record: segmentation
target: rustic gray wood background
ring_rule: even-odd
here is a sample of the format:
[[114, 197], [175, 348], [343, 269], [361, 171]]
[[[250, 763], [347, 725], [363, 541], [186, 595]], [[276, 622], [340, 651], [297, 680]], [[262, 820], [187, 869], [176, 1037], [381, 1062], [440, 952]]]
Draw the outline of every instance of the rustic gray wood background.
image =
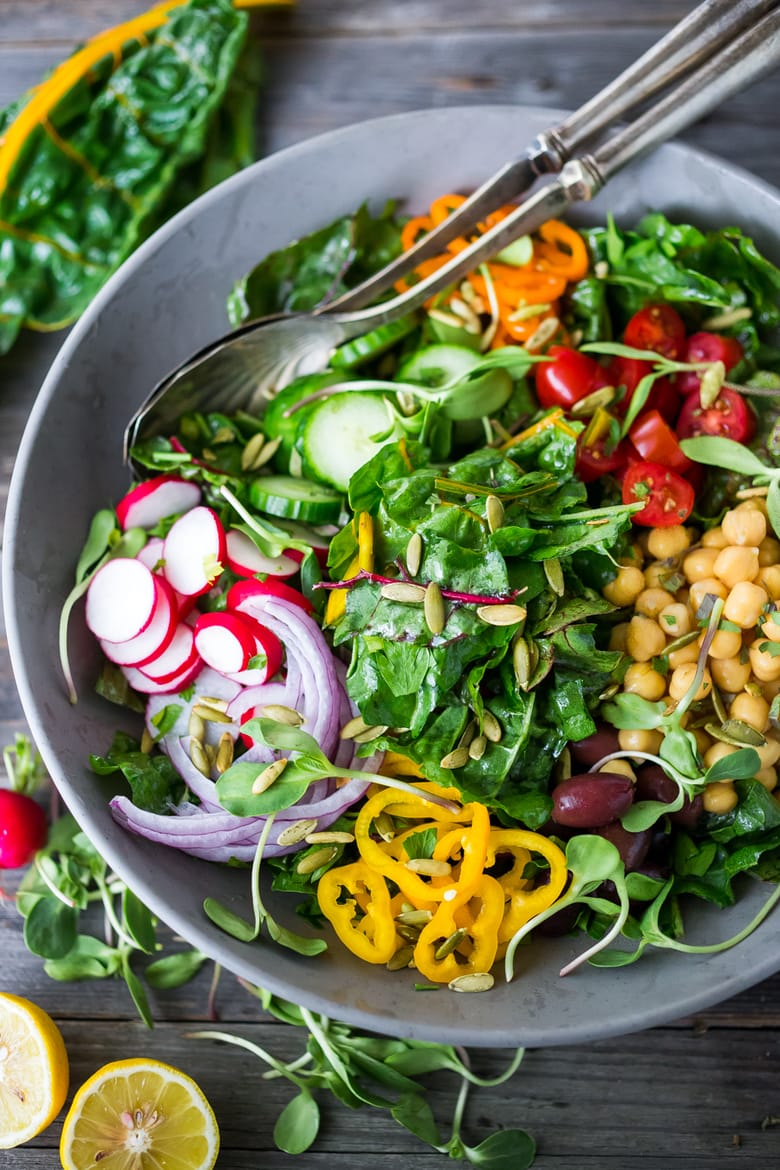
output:
[[[267, 81], [258, 120], [266, 152], [358, 119], [427, 106], [508, 102], [571, 108], [579, 104], [692, 7], [688, 0], [480, 0], [299, 0], [295, 10], [260, 17], [255, 23], [266, 47]], [[539, 1170], [670, 1170], [771, 1169], [780, 1165], [780, 975], [714, 1010], [641, 1034], [591, 1045], [529, 1052], [519, 1073], [501, 1089], [475, 1091], [467, 1118], [467, 1136], [476, 1143], [498, 1126], [524, 1126], [536, 1134]], [[272, 1124], [290, 1094], [282, 1081], [261, 1082], [259, 1065], [250, 1055], [188, 1040], [184, 1033], [206, 1018], [210, 969], [188, 987], [153, 998], [157, 1027], [150, 1034], [137, 1019], [122, 983], [53, 984], [23, 946], [21, 926], [11, 900], [0, 901], [0, 989], [32, 996], [59, 1020], [71, 1055], [74, 1086], [108, 1060], [149, 1053], [196, 1075], [217, 1112], [224, 1140], [219, 1165], [227, 1170], [276, 1170], [297, 1164], [303, 1170], [325, 1170], [337, 1161], [346, 1170], [363, 1170], [371, 1157], [388, 1170], [444, 1168], [444, 1161], [380, 1114], [354, 1113], [327, 1101], [322, 1134], [313, 1150], [294, 1161], [273, 1149]], [[140, 11], [144, 0], [0, 0], [0, 106], [36, 81], [78, 41]], [[780, 186], [780, 136], [777, 125], [779, 74], [736, 99], [687, 135], [690, 141], [727, 156]], [[26, 336], [0, 364], [0, 515], [25, 418], [61, 337]], [[255, 1000], [224, 974], [216, 1001], [222, 1026], [254, 1039], [285, 1059], [301, 1051], [298, 1032], [263, 1017]], [[0, 1152], [0, 1170], [47, 1170], [57, 1165], [58, 1124], [19, 1151]], [[3, 641], [0, 645], [0, 735], [4, 744], [25, 727]], [[450, 1116], [456, 1085], [444, 1074], [430, 1078], [431, 1103], [442, 1119]], [[497, 1050], [475, 1055], [480, 1070], [494, 1075], [507, 1057]]]

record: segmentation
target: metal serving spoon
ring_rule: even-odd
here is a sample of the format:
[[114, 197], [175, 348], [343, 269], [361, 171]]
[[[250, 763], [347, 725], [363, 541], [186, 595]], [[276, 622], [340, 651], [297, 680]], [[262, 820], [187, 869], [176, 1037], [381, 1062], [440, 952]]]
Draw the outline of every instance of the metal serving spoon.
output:
[[[767, 0], [707, 0], [624, 74], [558, 127], [540, 136], [521, 160], [507, 165], [420, 244], [356, 289], [311, 313], [279, 314], [250, 322], [201, 350], [162, 380], [132, 418], [125, 432], [125, 459], [138, 439], [169, 430], [184, 412], [201, 409], [258, 411], [272, 392], [300, 375], [324, 369], [335, 347], [421, 307], [433, 294], [460, 280], [520, 236], [537, 230], [547, 219], [560, 217], [571, 204], [592, 199], [616, 173], [728, 99], [780, 63], [780, 10]], [[559, 169], [559, 175], [536, 190], [510, 214], [443, 266], [402, 294], [366, 308], [362, 308], [426, 256], [440, 251], [444, 244], [529, 185], [538, 175]], [[633, 121], [578, 159], [568, 157], [584, 140], [689, 68], [693, 60], [699, 66]]]

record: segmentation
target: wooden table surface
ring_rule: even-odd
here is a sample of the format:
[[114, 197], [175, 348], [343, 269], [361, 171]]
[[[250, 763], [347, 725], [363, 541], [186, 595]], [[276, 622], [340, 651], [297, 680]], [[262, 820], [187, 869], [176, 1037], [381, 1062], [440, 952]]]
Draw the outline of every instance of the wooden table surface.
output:
[[[651, 6], [627, 0], [405, 0], [298, 0], [297, 9], [259, 21], [267, 59], [267, 80], [259, 117], [265, 152], [356, 120], [416, 107], [509, 102], [574, 108], [693, 6], [686, 0], [656, 0]], [[590, 1045], [531, 1051], [512, 1081], [498, 1089], [474, 1092], [465, 1130], [473, 1145], [499, 1126], [525, 1126], [539, 1141], [539, 1170], [671, 1170], [770, 1169], [780, 1163], [780, 986], [779, 975], [715, 1009], [641, 1034]], [[13, 902], [0, 900], [0, 989], [28, 995], [52, 1013], [61, 1025], [71, 1057], [74, 1086], [108, 1060], [149, 1053], [196, 1075], [217, 1113], [224, 1141], [219, 1165], [229, 1170], [298, 1165], [304, 1170], [325, 1170], [337, 1161], [346, 1170], [363, 1170], [370, 1156], [388, 1170], [433, 1170], [445, 1161], [380, 1113], [350, 1112], [333, 1101], [323, 1102], [325, 1118], [318, 1144], [295, 1162], [272, 1145], [273, 1122], [290, 1094], [282, 1081], [263, 1082], [254, 1057], [185, 1039], [186, 1032], [207, 1017], [210, 963], [190, 986], [153, 997], [157, 1025], [151, 1033], [138, 1021], [122, 982], [57, 984], [47, 980], [40, 961], [27, 953]], [[39, 78], [69, 51], [72, 44], [140, 10], [143, 0], [0, 0], [0, 107]], [[724, 154], [780, 186], [779, 74], [733, 101], [686, 136], [690, 141]], [[61, 337], [28, 335], [0, 363], [0, 509], [25, 419]], [[298, 1031], [264, 1018], [257, 1003], [225, 973], [216, 998], [221, 1024], [288, 1059], [302, 1048]], [[23, 1149], [0, 1153], [0, 1169], [37, 1170], [57, 1166], [58, 1123]], [[3, 640], [0, 644], [0, 735], [4, 744], [25, 727]], [[431, 1103], [443, 1121], [450, 1116], [457, 1084], [447, 1073], [430, 1078]], [[486, 1051], [475, 1056], [481, 1072], [496, 1073], [508, 1057], [504, 1051]]]

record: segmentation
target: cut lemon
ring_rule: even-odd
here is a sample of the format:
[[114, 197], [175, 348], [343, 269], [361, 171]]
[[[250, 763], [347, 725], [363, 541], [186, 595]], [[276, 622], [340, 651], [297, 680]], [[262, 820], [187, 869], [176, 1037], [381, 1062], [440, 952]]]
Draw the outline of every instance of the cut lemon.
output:
[[96, 1072], [77, 1092], [65, 1120], [60, 1147], [62, 1170], [93, 1170], [96, 1165], [107, 1170], [212, 1170], [219, 1150], [219, 1132], [215, 1116], [201, 1089], [191, 1078], [169, 1065], [145, 1058], [138, 1058], [109, 1063]]
[[39, 1007], [26, 999], [0, 992], [0, 1149], [13, 1148], [37, 1135], [52, 1122], [62, 1108], [67, 1094], [69, 1078], [68, 1058], [62, 1036], [52, 1019]]

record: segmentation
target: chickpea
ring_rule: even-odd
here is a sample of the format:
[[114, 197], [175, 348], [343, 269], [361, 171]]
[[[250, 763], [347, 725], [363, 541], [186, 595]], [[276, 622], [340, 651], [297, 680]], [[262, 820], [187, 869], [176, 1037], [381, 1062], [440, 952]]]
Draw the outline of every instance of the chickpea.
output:
[[644, 575], [641, 569], [635, 566], [620, 565], [616, 577], [602, 589], [603, 596], [613, 604], [620, 607], [632, 605], [644, 588]]
[[635, 612], [656, 619], [665, 607], [669, 605], [672, 595], [666, 590], [660, 587], [644, 588], [637, 598], [634, 604]]
[[667, 654], [668, 661], [670, 666], [673, 670], [683, 665], [697, 662], [699, 654], [699, 647], [697, 641], [694, 641], [679, 649]]
[[766, 617], [761, 626], [761, 632], [764, 638], [773, 642], [780, 642], [780, 611], [774, 610]]
[[738, 803], [738, 796], [731, 781], [721, 781], [708, 784], [702, 794], [703, 805], [706, 812], [714, 814], [722, 814], [732, 811]]
[[729, 708], [729, 718], [740, 720], [750, 725], [760, 732], [764, 732], [768, 726], [769, 720], [769, 704], [763, 697], [752, 695], [745, 691], [735, 696]]
[[670, 638], [676, 638], [690, 632], [692, 625], [690, 612], [687, 606], [681, 603], [673, 603], [665, 606], [657, 616], [660, 627]]
[[722, 522], [723, 534], [728, 545], [739, 546], [758, 546], [765, 538], [767, 534], [766, 517], [760, 510], [736, 508], [725, 513]]
[[761, 684], [761, 692], [764, 698], [771, 704], [774, 699], [780, 691], [780, 679], [775, 679], [777, 680], [768, 681]]
[[768, 682], [780, 678], [780, 656], [774, 656], [768, 651], [761, 650], [761, 646], [765, 644], [762, 639], [751, 645], [748, 652], [751, 667], [756, 678], [762, 682]]
[[780, 760], [780, 741], [768, 735], [766, 742], [763, 746], [753, 749], [757, 752], [760, 762], [761, 768], [772, 767]]
[[709, 665], [713, 679], [719, 689], [728, 693], [735, 694], [742, 691], [751, 678], [751, 666], [749, 661], [741, 662], [741, 655], [737, 655], [730, 659], [710, 660]]
[[749, 581], [743, 580], [733, 585], [726, 600], [723, 611], [723, 617], [737, 625], [742, 629], [750, 629], [756, 625], [764, 607], [768, 602], [768, 596], [764, 588]]
[[[739, 654], [742, 648], [742, 636], [739, 631], [723, 630], [717, 630], [713, 638], [708, 653], [711, 658], [718, 659], [725, 659], [732, 658]], [[706, 635], [703, 632], [698, 644], [701, 645]]]
[[690, 533], [683, 525], [674, 525], [672, 526], [652, 529], [649, 534], [647, 544], [649, 554], [658, 560], [662, 560], [680, 555], [690, 546]]
[[634, 729], [630, 730], [619, 730], [618, 735], [618, 740], [621, 750], [629, 752], [642, 752], [650, 754], [657, 754], [663, 739], [662, 732], [655, 730]]
[[778, 780], [778, 773], [775, 767], [768, 766], [760, 769], [754, 774], [754, 779], [761, 783], [769, 792], [776, 788]]
[[636, 694], [645, 699], [652, 701], [659, 701], [666, 692], [666, 682], [664, 677], [652, 667], [649, 662], [637, 662], [628, 667], [623, 682], [624, 692]]
[[736, 510], [745, 511], [756, 511], [761, 513], [766, 517], [768, 514], [768, 510], [765, 496], [761, 495], [755, 495], [743, 500], [736, 506]]
[[713, 741], [704, 728], [698, 727], [691, 730], [696, 741], [697, 749], [701, 757], [703, 758], [708, 749], [712, 746]]
[[623, 775], [630, 779], [632, 783], [636, 783], [636, 775], [628, 760], [624, 759], [617, 759], [604, 764], [599, 770], [599, 772], [617, 774]]
[[772, 536], [766, 536], [759, 544], [759, 567], [765, 567], [775, 565], [780, 562], [780, 541]]
[[689, 605], [693, 614], [697, 614], [708, 594], [716, 598], [726, 599], [728, 592], [724, 584], [714, 577], [707, 577], [691, 584], [689, 595]]
[[707, 768], [711, 767], [716, 763], [730, 755], [734, 754], [738, 750], [736, 746], [728, 744], [722, 741], [715, 741], [709, 749], [705, 752], [703, 757], [704, 763]]
[[770, 566], [760, 567], [759, 572], [756, 578], [756, 583], [765, 589], [772, 600], [780, 600], [780, 565], [772, 565]]
[[738, 583], [743, 582], [752, 582], [758, 574], [758, 546], [741, 546], [733, 545], [720, 550], [717, 554], [713, 569], [714, 574], [730, 589]]
[[629, 623], [626, 641], [626, 651], [635, 662], [646, 662], [664, 652], [666, 645], [666, 639], [659, 625], [653, 619], [641, 614], [633, 617]]
[[[669, 678], [668, 689], [670, 697], [675, 701], [679, 701], [686, 695], [694, 680], [698, 668], [694, 662], [689, 662], [677, 667]], [[705, 668], [703, 676], [694, 696], [694, 700], [702, 700], [712, 693], [712, 678], [709, 670]]]
[[654, 561], [647, 565], [644, 570], [646, 588], [665, 588], [665, 582], [672, 570], [669, 565], [661, 561]]
[[636, 566], [642, 568], [645, 557], [644, 550], [638, 541], [635, 541], [630, 547], [626, 556], [620, 559], [621, 564]]
[[608, 645], [609, 650], [622, 652], [626, 652], [627, 635], [629, 627], [629, 622], [618, 623], [612, 627], [610, 634]]
[[725, 537], [721, 526], [716, 526], [704, 532], [701, 539], [701, 543], [703, 547], [721, 549], [725, 547], [730, 543]]
[[684, 559], [682, 563], [682, 570], [688, 582], [692, 584], [696, 582], [715, 575], [715, 564], [723, 550], [712, 548], [700, 547], [691, 551]]

